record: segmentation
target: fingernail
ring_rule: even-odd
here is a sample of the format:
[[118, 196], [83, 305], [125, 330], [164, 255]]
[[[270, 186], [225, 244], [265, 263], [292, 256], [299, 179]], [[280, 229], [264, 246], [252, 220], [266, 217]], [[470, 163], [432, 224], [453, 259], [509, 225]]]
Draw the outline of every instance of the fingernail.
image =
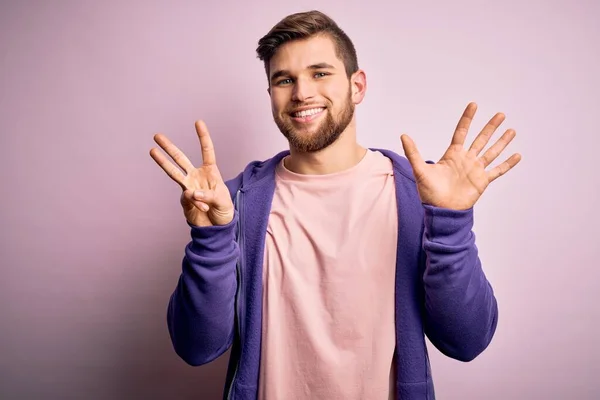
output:
[[195, 197], [198, 198], [202, 198], [204, 196], [204, 192], [200, 191], [195, 191], [194, 194]]

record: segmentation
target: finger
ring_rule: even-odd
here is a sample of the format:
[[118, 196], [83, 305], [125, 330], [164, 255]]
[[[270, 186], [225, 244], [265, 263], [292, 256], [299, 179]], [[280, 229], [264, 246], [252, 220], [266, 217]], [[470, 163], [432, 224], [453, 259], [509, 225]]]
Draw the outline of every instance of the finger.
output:
[[469, 150], [470, 152], [474, 152], [477, 156], [487, 144], [489, 140], [493, 134], [505, 119], [505, 115], [502, 113], [497, 113], [491, 118], [478, 135], [473, 142]]
[[489, 166], [501, 153], [516, 136], [516, 132], [512, 129], [508, 129], [501, 137], [498, 141], [491, 146], [481, 157], [481, 160], [484, 166], [485, 167]]
[[195, 190], [192, 195], [194, 200], [197, 201], [201, 201], [209, 205], [217, 206], [216, 201], [217, 201], [215, 192], [212, 190]]
[[155, 161], [167, 174], [167, 175], [181, 186], [183, 187], [183, 182], [185, 175], [171, 162], [163, 155], [158, 148], [152, 148], [150, 151], [150, 155]]
[[191, 201], [204, 203], [210, 206], [218, 209], [220, 205], [219, 200], [215, 191], [213, 190], [199, 189], [194, 190], [186, 190], [187, 198]]
[[467, 105], [457, 125], [451, 141], [451, 145], [456, 145], [463, 146], [469, 129], [472, 121], [477, 109], [476, 103], [472, 102]]
[[494, 168], [488, 172], [488, 178], [490, 183], [497, 179], [499, 177], [505, 174], [520, 162], [521, 158], [521, 154], [515, 153], [504, 162]]
[[196, 168], [193, 165], [186, 155], [177, 147], [165, 136], [161, 134], [156, 134], [154, 137], [155, 142], [187, 173], [188, 173]]
[[415, 175], [419, 175], [424, 161], [417, 148], [413, 140], [407, 135], [401, 135], [401, 140], [404, 152], [412, 167], [414, 171]]
[[201, 146], [203, 165], [212, 165], [216, 164], [216, 157], [212, 140], [208, 131], [206, 124], [202, 121], [197, 121], [195, 125]]
[[185, 190], [182, 195], [188, 202], [192, 204], [197, 208], [204, 212], [208, 211], [210, 207], [207, 203], [200, 200], [196, 198], [195, 193], [197, 191], [189, 190]]

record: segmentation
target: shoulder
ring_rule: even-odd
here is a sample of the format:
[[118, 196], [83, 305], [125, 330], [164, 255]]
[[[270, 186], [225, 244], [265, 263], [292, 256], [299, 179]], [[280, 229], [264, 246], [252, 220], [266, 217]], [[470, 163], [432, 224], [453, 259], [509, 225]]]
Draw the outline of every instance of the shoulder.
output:
[[272, 157], [264, 160], [256, 160], [249, 162], [246, 166], [238, 175], [233, 178], [228, 180], [225, 182], [233, 198], [240, 188], [250, 185], [269, 176], [274, 172], [276, 165], [280, 162], [282, 158], [289, 154], [289, 149], [278, 153]]
[[[391, 150], [375, 148], [371, 148], [370, 150], [379, 152], [390, 159], [392, 162], [393, 168], [395, 172], [400, 174], [400, 177], [407, 179], [415, 183], [415, 179], [413, 169], [410, 163], [406, 157], [399, 154]], [[431, 161], [427, 161], [428, 163], [432, 163]]]

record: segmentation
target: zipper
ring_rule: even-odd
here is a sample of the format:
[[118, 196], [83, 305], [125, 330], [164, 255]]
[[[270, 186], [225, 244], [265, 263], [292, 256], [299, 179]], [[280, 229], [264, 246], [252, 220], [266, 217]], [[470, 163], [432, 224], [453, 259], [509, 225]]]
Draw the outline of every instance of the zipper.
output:
[[239, 344], [238, 350], [239, 354], [233, 354], [233, 356], [237, 358], [235, 361], [236, 362], [233, 376], [229, 385], [227, 399], [232, 400], [234, 384], [238, 373], [240, 357], [242, 348], [242, 335], [243, 329], [242, 325], [243, 319], [241, 315], [243, 308], [243, 304], [245, 297], [242, 282], [242, 272], [244, 252], [243, 251], [243, 230], [241, 210], [241, 190], [237, 190], [234, 205], [238, 213], [238, 219], [236, 229], [236, 240], [239, 247], [240, 255], [236, 264], [237, 286], [237, 290], [235, 302], [237, 325]]

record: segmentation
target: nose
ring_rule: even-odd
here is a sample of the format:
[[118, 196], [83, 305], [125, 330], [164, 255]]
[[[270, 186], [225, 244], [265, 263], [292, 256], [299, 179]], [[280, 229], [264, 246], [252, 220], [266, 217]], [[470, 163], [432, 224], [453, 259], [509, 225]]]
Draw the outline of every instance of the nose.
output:
[[312, 82], [309, 80], [298, 78], [295, 83], [293, 89], [292, 96], [292, 100], [298, 102], [304, 102], [309, 99], [315, 96], [315, 88]]

